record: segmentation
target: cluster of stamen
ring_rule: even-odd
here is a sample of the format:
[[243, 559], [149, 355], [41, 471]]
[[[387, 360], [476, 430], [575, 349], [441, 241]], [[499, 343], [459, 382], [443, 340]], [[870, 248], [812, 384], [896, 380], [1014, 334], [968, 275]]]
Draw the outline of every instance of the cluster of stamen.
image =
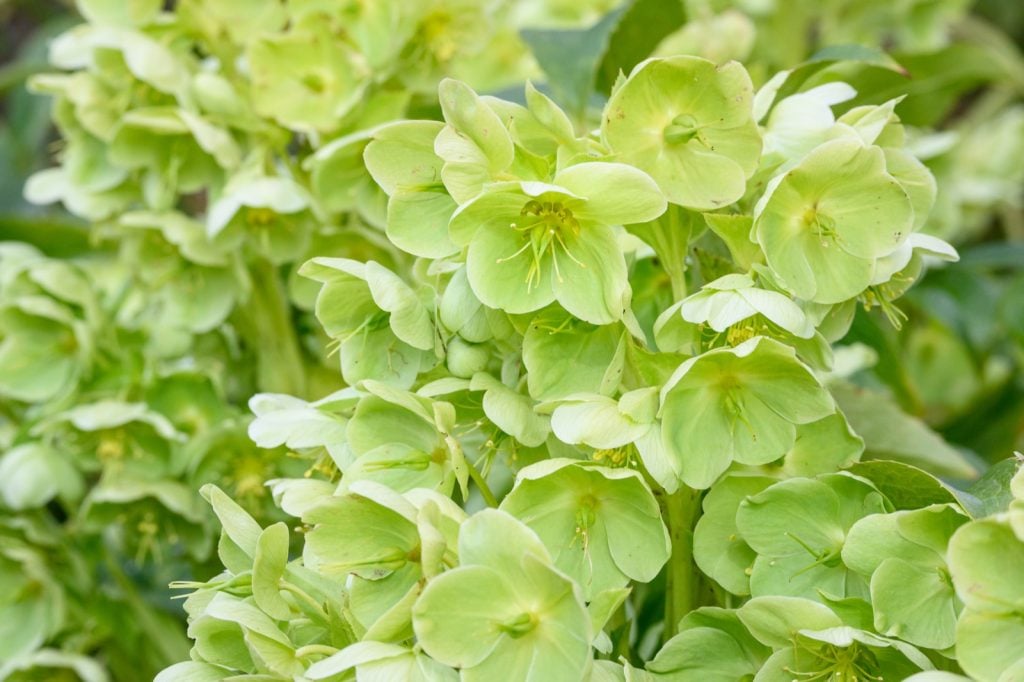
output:
[[[840, 647], [832, 644], [812, 648], [801, 642], [797, 642], [794, 648], [794, 657], [796, 665], [783, 669], [794, 676], [794, 682], [883, 682], [885, 678], [879, 674], [877, 661], [872, 653], [855, 642], [848, 647]], [[802, 670], [799, 660], [805, 653], [810, 654], [815, 670]]]
[[839, 237], [834, 220], [828, 216], [820, 213], [816, 205], [805, 210], [802, 220], [804, 225], [819, 237], [822, 248], [828, 248], [831, 242], [837, 242]]
[[527, 239], [525, 244], [511, 255], [497, 259], [497, 263], [507, 262], [525, 254], [533, 258], [525, 280], [529, 291], [540, 283], [543, 256], [550, 251], [554, 271], [559, 282], [563, 281], [556, 251], [560, 248], [566, 257], [580, 267], [585, 269], [586, 265], [571, 254], [566, 240], [578, 237], [580, 233], [580, 225], [570, 209], [559, 202], [530, 200], [522, 208], [519, 221], [509, 223], [509, 228], [525, 235]]

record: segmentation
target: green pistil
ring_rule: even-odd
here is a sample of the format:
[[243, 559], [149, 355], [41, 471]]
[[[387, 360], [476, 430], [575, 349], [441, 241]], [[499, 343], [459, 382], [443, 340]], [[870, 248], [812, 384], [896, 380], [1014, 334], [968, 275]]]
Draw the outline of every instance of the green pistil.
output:
[[[794, 668], [783, 669], [802, 682], [820, 681], [825, 682], [883, 682], [884, 678], [879, 673], [877, 661], [872, 653], [855, 642], [848, 647], [839, 647], [830, 644], [825, 646], [812, 648], [803, 643], [797, 643], [794, 647]], [[799, 661], [805, 653], [811, 655], [806, 671]]]
[[822, 248], [828, 248], [832, 242], [837, 242], [839, 238], [834, 219], [819, 212], [816, 205], [805, 211], [803, 218], [804, 225], [820, 238]]
[[537, 619], [532, 613], [523, 613], [502, 623], [497, 624], [498, 629], [513, 638], [517, 639], [531, 632], [537, 625]]
[[701, 127], [693, 116], [689, 114], [682, 114], [675, 117], [670, 125], [665, 128], [663, 132], [665, 141], [670, 144], [684, 144], [699, 136]]
[[795, 575], [799, 575], [815, 567], [824, 565], [830, 567], [834, 567], [839, 564], [841, 555], [841, 548], [829, 548], [820, 550], [816, 550], [798, 536], [788, 531], [784, 534], [797, 543], [814, 558], [814, 561], [798, 571]]

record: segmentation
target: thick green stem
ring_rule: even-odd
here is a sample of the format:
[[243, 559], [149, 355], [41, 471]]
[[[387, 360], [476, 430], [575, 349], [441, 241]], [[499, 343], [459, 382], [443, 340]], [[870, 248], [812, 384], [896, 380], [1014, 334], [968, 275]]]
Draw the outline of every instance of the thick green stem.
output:
[[291, 317], [291, 306], [286, 293], [284, 284], [275, 266], [262, 259], [250, 265], [252, 281], [252, 293], [248, 301], [242, 305], [240, 322], [244, 332], [258, 352], [258, 382], [260, 391], [283, 393], [299, 397], [307, 397], [306, 373], [298, 338]]
[[628, 229], [648, 243], [657, 255], [661, 266], [669, 278], [674, 300], [678, 301], [686, 297], [687, 292], [686, 271], [686, 259], [690, 238], [697, 231], [696, 220], [703, 220], [700, 215], [671, 204], [666, 212], [658, 219], [649, 223], [631, 225]]
[[680, 620], [698, 605], [699, 575], [693, 560], [693, 529], [700, 511], [700, 492], [685, 486], [671, 495], [664, 494], [659, 498], [662, 508], [662, 513], [669, 532], [672, 548], [666, 576], [665, 627], [665, 641], [675, 635]]
[[468, 458], [465, 461], [470, 478], [474, 483], [480, 492], [485, 502], [490, 508], [498, 508], [498, 502], [483, 476]]

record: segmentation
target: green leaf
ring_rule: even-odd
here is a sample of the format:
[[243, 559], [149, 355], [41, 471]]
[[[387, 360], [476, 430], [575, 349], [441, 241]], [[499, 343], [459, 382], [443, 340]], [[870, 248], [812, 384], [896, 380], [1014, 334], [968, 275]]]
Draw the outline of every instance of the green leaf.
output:
[[832, 382], [830, 390], [853, 429], [865, 442], [865, 459], [883, 459], [894, 460], [920, 468], [936, 476], [946, 476], [956, 479], [973, 478], [976, 474], [974, 467], [957, 451], [921, 421], [904, 413], [892, 400], [884, 395], [843, 382]]
[[962, 502], [962, 495], [931, 474], [914, 466], [897, 461], [879, 460], [872, 460], [853, 464], [847, 470], [872, 482], [876, 487], [893, 505], [896, 510], [907, 509], [915, 509], [934, 504], [955, 503]]
[[519, 34], [529, 47], [536, 61], [547, 76], [548, 84], [556, 98], [580, 121], [585, 111], [593, 90], [598, 68], [615, 28], [627, 9], [623, 6], [608, 13], [592, 26], [582, 30], [560, 29], [524, 29]]
[[615, 25], [597, 70], [597, 89], [605, 94], [610, 93], [620, 73], [628, 73], [639, 63], [648, 56], [661, 40], [681, 27], [689, 19], [685, 3], [667, 2], [660, 0], [632, 0], [623, 4], [624, 10]]

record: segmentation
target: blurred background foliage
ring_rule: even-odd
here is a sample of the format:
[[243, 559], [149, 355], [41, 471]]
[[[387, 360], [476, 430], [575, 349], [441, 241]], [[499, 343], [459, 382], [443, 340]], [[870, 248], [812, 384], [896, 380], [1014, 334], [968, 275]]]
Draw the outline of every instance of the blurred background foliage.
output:
[[[258, 450], [246, 436], [248, 396], [261, 389], [318, 397], [341, 385], [289, 265], [250, 260], [248, 282], [270, 282], [269, 287], [220, 286], [233, 294], [216, 312], [203, 307], [131, 317], [175, 282], [177, 251], [160, 238], [144, 239], [109, 220], [78, 218], [56, 204], [37, 206], [23, 198], [26, 180], [69, 150], [51, 120], [52, 99], [25, 89], [30, 76], [48, 72], [49, 41], [82, 21], [73, 4], [47, 0], [0, 0], [0, 679], [138, 680], [187, 655], [183, 615], [165, 586], [173, 579], [209, 576], [214, 522], [195, 492], [203, 482], [216, 481], [265, 523], [275, 518], [265, 481], [318, 466], [289, 456], [285, 449]], [[915, 130], [914, 151], [931, 167], [939, 183], [939, 201], [925, 231], [946, 238], [961, 251], [959, 265], [930, 271], [900, 303], [907, 318], [899, 332], [879, 311], [859, 311], [838, 360], [856, 384], [902, 410], [864, 410], [865, 400], [842, 405], [856, 429], [896, 435], [896, 446], [936, 459], [933, 441], [914, 442], [916, 419], [934, 429], [980, 471], [1024, 447], [1024, 28], [1024, 3], [1001, 0], [639, 0], [621, 5], [610, 0], [537, 0], [498, 6], [501, 25], [475, 50], [489, 59], [443, 65], [485, 92], [516, 93], [525, 77], [546, 81], [546, 86], [583, 124], [619, 74], [650, 54], [698, 54], [718, 61], [742, 59], [759, 85], [779, 69], [802, 68], [819, 81], [842, 78], [873, 97], [846, 102], [842, 108], [884, 101], [894, 91], [910, 92], [896, 111]], [[432, 61], [470, 40], [471, 29], [431, 43], [432, 54], [408, 54], [404, 85], [422, 97], [402, 105], [407, 115], [437, 116], [431, 100], [438, 73]], [[345, 255], [345, 229], [372, 233], [373, 224], [346, 225], [339, 231], [316, 232], [304, 254]], [[145, 475], [133, 478], [111, 464], [128, 450], [147, 462]], [[863, 59], [863, 69], [821, 69], [836, 46], [851, 46], [832, 54]], [[224, 321], [221, 328], [171, 328], [197, 316]], [[55, 388], [40, 396], [27, 389], [44, 372]], [[454, 14], [467, 11], [464, 1], [434, 0]], [[872, 68], [881, 49], [900, 67]], [[256, 300], [277, 317], [247, 317]], [[94, 284], [88, 294], [75, 292], [83, 272]], [[150, 292], [138, 304], [136, 289]]]

